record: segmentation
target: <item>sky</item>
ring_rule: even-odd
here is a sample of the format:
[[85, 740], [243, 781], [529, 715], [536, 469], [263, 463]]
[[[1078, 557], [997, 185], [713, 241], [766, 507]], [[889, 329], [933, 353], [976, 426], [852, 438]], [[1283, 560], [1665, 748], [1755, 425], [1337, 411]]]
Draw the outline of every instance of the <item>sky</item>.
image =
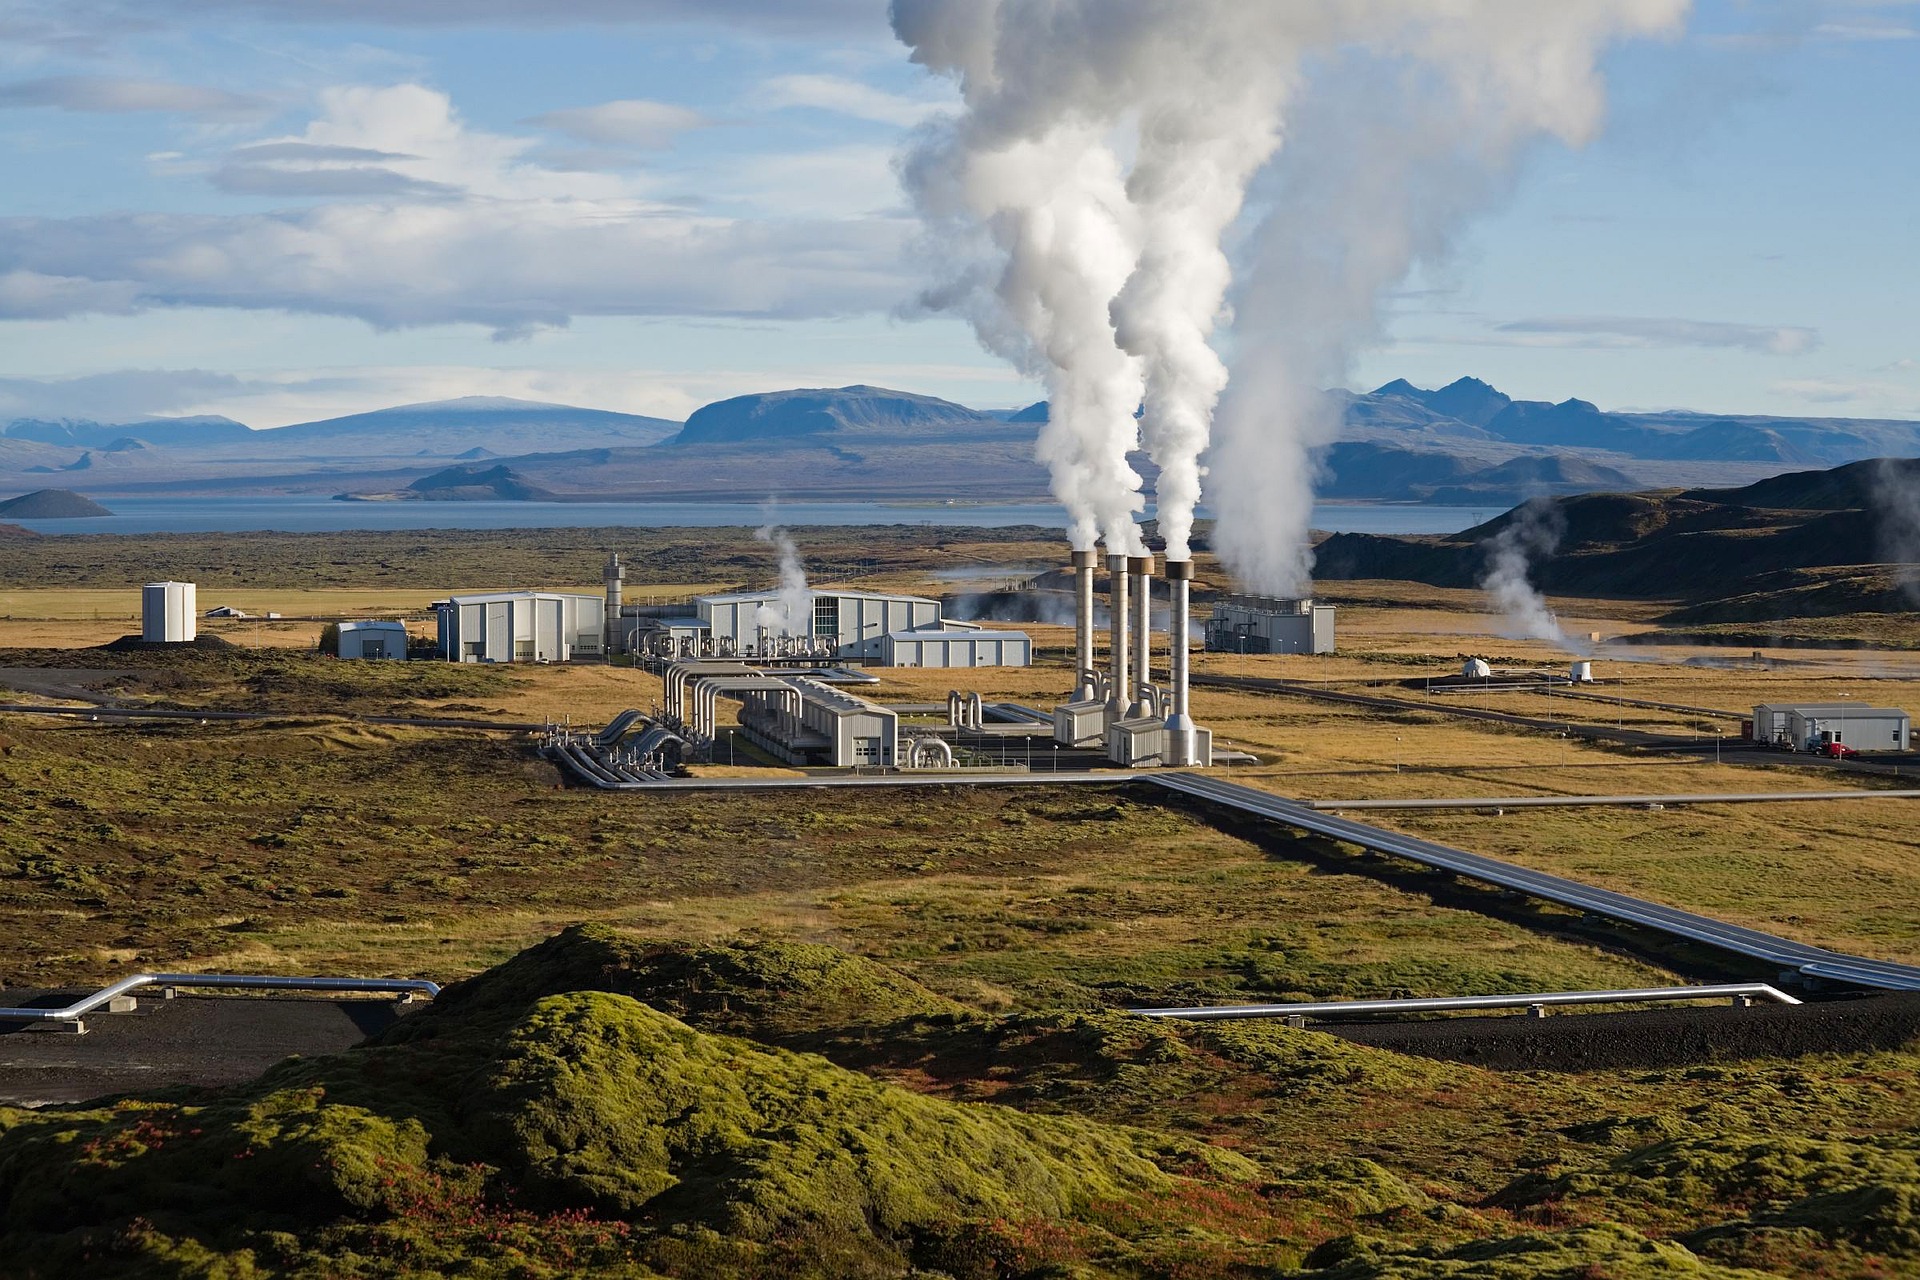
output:
[[[263, 427], [461, 395], [506, 395], [678, 418], [714, 398], [794, 386], [885, 385], [994, 408], [1031, 402], [1041, 391], [983, 350], [962, 320], [918, 314], [931, 267], [893, 166], [916, 126], [955, 106], [953, 90], [909, 63], [878, 0], [0, 0], [0, 419], [221, 413]], [[1476, 375], [1521, 398], [1594, 400], [1605, 408], [1920, 418], [1920, 0], [1699, 0], [1683, 34], [1608, 55], [1609, 127], [1584, 151], [1544, 145], [1530, 156], [1509, 199], [1383, 300], [1381, 335], [1349, 371], [1355, 390], [1403, 377], [1425, 387]]]

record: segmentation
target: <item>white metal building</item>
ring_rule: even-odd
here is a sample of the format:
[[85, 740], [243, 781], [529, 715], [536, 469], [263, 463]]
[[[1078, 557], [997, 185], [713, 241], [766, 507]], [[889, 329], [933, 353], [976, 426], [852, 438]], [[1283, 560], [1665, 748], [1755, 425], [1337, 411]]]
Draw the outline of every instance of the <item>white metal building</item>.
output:
[[180, 643], [193, 641], [197, 635], [197, 588], [195, 583], [168, 581], [146, 584], [143, 588], [143, 615], [142, 640], [149, 642]]
[[882, 638], [880, 652], [881, 664], [892, 667], [939, 667], [1030, 666], [1032, 659], [1032, 641], [1026, 633], [1017, 631], [940, 629], [891, 632]]
[[599, 655], [603, 652], [605, 599], [596, 595], [530, 591], [508, 591], [455, 596], [436, 605], [440, 656], [451, 662], [552, 662]]
[[899, 716], [894, 711], [824, 683], [804, 677], [793, 677], [787, 681], [801, 691], [803, 726], [829, 739], [830, 763], [836, 767], [895, 766]]
[[[793, 628], [836, 645], [837, 656], [852, 659], [881, 659], [883, 641], [892, 633], [941, 627], [940, 602], [927, 598], [860, 591], [827, 589], [812, 591], [810, 627]], [[715, 642], [730, 642], [738, 653], [758, 648], [761, 628], [755, 616], [762, 607], [783, 608], [779, 592], [771, 590], [697, 597], [694, 610]]]
[[354, 620], [338, 623], [338, 656], [342, 659], [380, 659], [403, 660], [407, 657], [408, 637], [404, 623], [391, 620]]
[[1872, 707], [1862, 703], [1840, 702], [1811, 704], [1761, 704], [1754, 706], [1753, 739], [1760, 743], [1789, 744], [1799, 750], [1815, 749], [1834, 741], [1862, 752], [1907, 751], [1911, 745], [1911, 716], [1900, 709]]
[[1317, 604], [1312, 600], [1235, 595], [1217, 602], [1206, 630], [1206, 647], [1209, 651], [1247, 653], [1332, 653], [1335, 647], [1335, 606]]

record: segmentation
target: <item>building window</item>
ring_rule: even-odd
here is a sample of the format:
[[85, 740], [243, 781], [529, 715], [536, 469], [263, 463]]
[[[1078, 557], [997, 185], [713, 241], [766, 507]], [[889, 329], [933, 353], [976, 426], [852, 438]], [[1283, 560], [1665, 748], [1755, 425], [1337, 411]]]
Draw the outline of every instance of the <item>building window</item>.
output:
[[839, 598], [835, 596], [823, 595], [814, 597], [812, 634], [816, 637], [823, 637], [837, 640], [840, 633]]

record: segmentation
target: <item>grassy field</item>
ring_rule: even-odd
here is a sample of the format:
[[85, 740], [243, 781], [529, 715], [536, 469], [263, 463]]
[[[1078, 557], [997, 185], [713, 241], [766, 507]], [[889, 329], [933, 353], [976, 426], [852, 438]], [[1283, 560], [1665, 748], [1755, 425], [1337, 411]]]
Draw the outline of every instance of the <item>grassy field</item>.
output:
[[[572, 790], [515, 735], [370, 727], [344, 715], [436, 714], [589, 724], [658, 700], [658, 680], [632, 668], [337, 663], [302, 651], [305, 621], [218, 629], [240, 648], [124, 654], [85, 647], [124, 633], [118, 582], [201, 574], [204, 601], [315, 615], [412, 608], [458, 584], [590, 581], [602, 531], [563, 531], [472, 580], [504, 549], [486, 536], [381, 535], [382, 573], [352, 578], [353, 537], [260, 540], [257, 583], [208, 592], [234, 540], [78, 540], [29, 571], [0, 556], [1, 599], [0, 672], [24, 668], [53, 693], [173, 707], [239, 706], [287, 713], [271, 725], [111, 725], [0, 715], [0, 987], [82, 984], [145, 968], [388, 973], [456, 980], [504, 965], [365, 1051], [286, 1066], [245, 1087], [33, 1114], [0, 1110], [0, 1274], [842, 1276], [941, 1278], [1695, 1278], [1920, 1275], [1920, 1047], [1657, 1068], [1524, 1073], [1429, 1061], [1272, 1025], [1153, 1025], [1115, 1011], [1138, 1004], [1522, 991], [1771, 975], [1270, 828], [1217, 824], [1122, 788], [751, 795], [611, 794]], [[1319, 799], [1794, 790], [1884, 784], [1824, 769], [1639, 753], [1449, 716], [1425, 683], [1473, 653], [1515, 669], [1563, 665], [1552, 645], [1504, 638], [1470, 593], [1345, 582], [1336, 657], [1198, 656], [1198, 669], [1433, 702], [1398, 713], [1212, 688], [1195, 692], [1198, 719], [1260, 760], [1227, 776], [1284, 794]], [[1822, 944], [1920, 963], [1920, 824], [1909, 801], [1865, 798], [1784, 806], [1374, 814], [1371, 821]], [[1704, 709], [1702, 713], [1483, 691], [1463, 704], [1675, 733], [1718, 730], [1757, 701], [1920, 702], [1920, 668], [1896, 652], [1601, 645], [1598, 694]], [[818, 553], [873, 583], [932, 592], [940, 563], [1050, 563], [1047, 542], [881, 532], [871, 542], [822, 534]], [[950, 687], [1049, 708], [1066, 689], [1065, 630], [1032, 624], [1045, 664], [1027, 670], [880, 671], [882, 700], [941, 702]], [[710, 534], [714, 563], [698, 564], [699, 536], [659, 530], [653, 591], [751, 579], [768, 557], [742, 530]], [[1569, 632], [1624, 637], [1651, 625], [1642, 605], [1557, 601]]]

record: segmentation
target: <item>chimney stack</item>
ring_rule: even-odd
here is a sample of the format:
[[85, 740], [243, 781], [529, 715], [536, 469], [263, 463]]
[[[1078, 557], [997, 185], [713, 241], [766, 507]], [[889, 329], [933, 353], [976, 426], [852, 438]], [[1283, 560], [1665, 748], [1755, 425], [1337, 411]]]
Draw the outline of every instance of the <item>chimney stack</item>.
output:
[[620, 624], [623, 595], [624, 570], [617, 552], [610, 552], [604, 570], [605, 598], [604, 637], [604, 653], [610, 657], [614, 652], [616, 642], [620, 635]]
[[1128, 576], [1129, 557], [1123, 554], [1109, 554], [1107, 561], [1110, 580], [1110, 643], [1111, 685], [1107, 704], [1109, 723], [1125, 718], [1130, 711]]
[[1128, 558], [1129, 586], [1134, 606], [1134, 648], [1133, 659], [1135, 688], [1127, 692], [1128, 718], [1149, 714], [1149, 704], [1141, 687], [1151, 682], [1151, 578], [1154, 562], [1151, 554]]
[[1173, 767], [1187, 767], [1197, 763], [1198, 751], [1194, 724], [1189, 711], [1189, 590], [1194, 565], [1188, 561], [1168, 561], [1165, 569], [1171, 594], [1169, 627], [1171, 703], [1165, 723], [1167, 743], [1166, 762]]
[[1093, 698], [1096, 691], [1094, 641], [1094, 581], [1098, 558], [1096, 550], [1076, 550], [1071, 554], [1075, 578], [1076, 604], [1076, 664], [1074, 701], [1087, 701]]

